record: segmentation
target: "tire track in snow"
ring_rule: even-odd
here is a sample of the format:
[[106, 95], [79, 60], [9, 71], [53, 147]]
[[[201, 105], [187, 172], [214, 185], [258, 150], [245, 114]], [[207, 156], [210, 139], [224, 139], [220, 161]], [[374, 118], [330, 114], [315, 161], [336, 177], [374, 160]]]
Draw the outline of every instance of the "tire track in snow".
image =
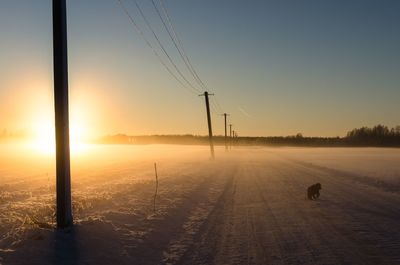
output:
[[[319, 175], [317, 178], [329, 184], [324, 186], [332, 187], [335, 193], [328, 197], [326, 205], [336, 211], [340, 211], [342, 224], [348, 232], [344, 234], [365, 248], [365, 255], [370, 256], [372, 260], [376, 260], [375, 264], [398, 264], [400, 260], [400, 230], [398, 224], [397, 226], [400, 215], [398, 208], [399, 202], [397, 194], [383, 191], [374, 187], [368, 187], [357, 182], [353, 182], [352, 179], [345, 179], [337, 173], [319, 168], [309, 167], [302, 164], [294, 168], [301, 173], [302, 177], [311, 177], [315, 179], [315, 173]], [[340, 220], [334, 216], [324, 216], [327, 219]], [[316, 210], [321, 211], [321, 206]]]
[[[198, 241], [189, 249], [177, 264], [333, 264], [399, 264], [393, 254], [387, 258], [381, 248], [398, 249], [398, 243], [389, 242], [379, 235], [379, 231], [370, 226], [357, 211], [351, 214], [347, 210], [341, 208], [352, 202], [358, 205], [368, 202], [369, 197], [365, 190], [361, 190], [356, 193], [349, 192], [347, 182], [335, 176], [311, 169], [299, 167], [292, 163], [280, 159], [265, 165], [263, 161], [242, 161], [238, 163], [240, 168], [233, 181], [233, 185], [227, 188], [219, 203], [205, 223], [197, 236]], [[329, 201], [325, 199], [315, 202], [305, 201], [305, 189], [311, 182], [316, 180], [326, 183], [325, 187], [331, 188], [336, 192], [329, 194]], [[369, 237], [378, 238], [382, 245], [378, 250]], [[328, 205], [336, 197], [341, 198], [337, 205]], [[371, 235], [361, 235], [360, 230]]]
[[200, 243], [194, 245], [183, 257], [179, 264], [283, 264], [284, 252], [275, 239], [281, 234], [279, 230], [279, 224], [275, 223], [273, 218], [268, 218], [267, 214], [262, 207], [263, 203], [254, 181], [254, 176], [246, 176], [248, 169], [241, 164], [238, 172], [235, 177], [233, 186], [228, 188], [221, 199], [222, 203], [218, 204], [208, 219], [198, 237]]
[[[298, 185], [293, 185], [293, 183], [300, 183], [304, 188], [311, 183], [318, 181], [323, 182], [323, 191], [322, 200], [308, 203], [308, 205], [315, 205], [312, 209], [316, 213], [320, 214], [318, 219], [323, 219], [328, 224], [332, 224], [336, 231], [343, 236], [343, 242], [353, 242], [353, 245], [358, 245], [355, 249], [362, 249], [357, 256], [370, 256], [369, 260], [376, 261], [371, 264], [398, 264], [399, 250], [399, 237], [400, 233], [397, 224], [397, 218], [393, 217], [390, 219], [384, 218], [374, 213], [369, 216], [363, 214], [360, 209], [368, 207], [375, 207], [373, 199], [376, 192], [380, 192], [375, 189], [369, 190], [365, 190], [363, 185], [352, 187], [361, 189], [354, 193], [347, 191], [348, 183], [338, 176], [306, 168], [286, 165], [280, 168], [291, 178], [285, 177], [286, 186], [292, 189], [291, 194], [299, 194]], [[342, 255], [342, 257], [354, 259], [354, 254]], [[396, 196], [388, 200], [390, 205], [396, 201]], [[342, 249], [342, 244], [336, 243], [336, 251]], [[334, 190], [335, 192], [333, 197], [329, 190]], [[308, 210], [300, 205], [297, 208]], [[368, 264], [368, 261], [363, 261], [362, 264]], [[374, 218], [375, 223], [369, 219]], [[321, 223], [326, 229], [327, 225]], [[326, 244], [332, 245], [330, 241]], [[389, 193], [389, 198], [393, 195]], [[388, 228], [392, 231], [388, 233]], [[316, 220], [311, 219], [314, 223]]]

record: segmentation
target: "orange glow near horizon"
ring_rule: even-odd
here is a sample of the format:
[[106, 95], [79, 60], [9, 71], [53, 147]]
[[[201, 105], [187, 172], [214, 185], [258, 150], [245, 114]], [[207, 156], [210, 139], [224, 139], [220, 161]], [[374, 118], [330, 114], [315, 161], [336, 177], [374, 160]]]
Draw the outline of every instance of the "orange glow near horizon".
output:
[[[44, 119], [40, 120], [35, 121], [33, 127], [33, 137], [31, 140], [31, 145], [34, 150], [40, 153], [47, 154], [55, 154], [55, 128], [53, 120]], [[84, 127], [84, 123], [76, 119], [71, 119], [72, 121], [70, 124], [70, 149], [72, 154], [75, 154], [83, 152], [88, 148], [86, 144], [88, 137], [88, 129]]]
[[[29, 144], [32, 148], [34, 152], [51, 155], [55, 154], [55, 136], [54, 103], [52, 97], [51, 88], [44, 89], [42, 85], [41, 88], [33, 89], [35, 88], [29, 89], [30, 93], [29, 97], [24, 98], [27, 108], [24, 113], [28, 113], [25, 118], [29, 120]], [[90, 108], [93, 107], [93, 100], [85, 100], [85, 96], [76, 92], [70, 98], [69, 128], [70, 144], [70, 148], [71, 154], [78, 154], [84, 152], [87, 148], [87, 143], [89, 139], [93, 138], [92, 132], [89, 121], [93, 121], [93, 117], [90, 117]], [[40, 93], [33, 94], [32, 91], [36, 91]]]

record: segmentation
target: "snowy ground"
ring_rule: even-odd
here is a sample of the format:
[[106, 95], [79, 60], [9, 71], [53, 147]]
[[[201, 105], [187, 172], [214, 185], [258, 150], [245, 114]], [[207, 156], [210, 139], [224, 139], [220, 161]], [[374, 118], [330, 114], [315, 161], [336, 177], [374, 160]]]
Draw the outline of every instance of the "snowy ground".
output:
[[[22, 147], [2, 145], [0, 149], [0, 264], [380, 264], [400, 264], [400, 153], [400, 149], [346, 148], [235, 148], [226, 154], [223, 149], [216, 149], [217, 161], [209, 161], [208, 147], [190, 146], [95, 146], [72, 159], [74, 216], [76, 224], [72, 230], [61, 232], [54, 231], [54, 165], [50, 155], [34, 155]], [[317, 201], [305, 200], [306, 187], [316, 182], [322, 183], [321, 199]], [[155, 212], [153, 211], [154, 179], [154, 162], [157, 162], [160, 183]]]

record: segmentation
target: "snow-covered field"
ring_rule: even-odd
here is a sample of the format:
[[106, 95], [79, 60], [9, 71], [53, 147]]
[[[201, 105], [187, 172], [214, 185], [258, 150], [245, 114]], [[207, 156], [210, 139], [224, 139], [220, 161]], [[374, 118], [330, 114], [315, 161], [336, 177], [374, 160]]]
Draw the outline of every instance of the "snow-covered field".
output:
[[[73, 229], [59, 232], [54, 229], [55, 176], [53, 156], [38, 153], [23, 146], [0, 144], [0, 264], [251, 264], [400, 264], [400, 149], [352, 148], [281, 148], [237, 147], [228, 152], [217, 147], [215, 161], [209, 161], [209, 149], [205, 146], [176, 146], [160, 145], [138, 146], [89, 146], [80, 154], [72, 157], [72, 188], [75, 225]], [[305, 200], [306, 187], [316, 182], [322, 183], [321, 199], [317, 201]], [[158, 166], [159, 186], [155, 212], [153, 206], [155, 186], [154, 162]]]

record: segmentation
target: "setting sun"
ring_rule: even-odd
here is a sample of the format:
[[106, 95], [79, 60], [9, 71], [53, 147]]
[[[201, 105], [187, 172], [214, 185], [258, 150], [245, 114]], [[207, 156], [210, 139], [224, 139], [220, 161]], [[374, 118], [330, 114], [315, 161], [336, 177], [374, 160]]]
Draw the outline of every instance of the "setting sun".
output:
[[[41, 117], [37, 118], [37, 120], [32, 123], [32, 132], [33, 136], [31, 141], [33, 149], [38, 152], [45, 154], [55, 154], [55, 132], [54, 121], [51, 117], [51, 115], [44, 115]], [[88, 148], [86, 143], [89, 137], [89, 129], [85, 125], [85, 121], [77, 115], [73, 115], [70, 119], [70, 148], [72, 154], [77, 154], [83, 152]], [[81, 117], [85, 117], [82, 114]]]

